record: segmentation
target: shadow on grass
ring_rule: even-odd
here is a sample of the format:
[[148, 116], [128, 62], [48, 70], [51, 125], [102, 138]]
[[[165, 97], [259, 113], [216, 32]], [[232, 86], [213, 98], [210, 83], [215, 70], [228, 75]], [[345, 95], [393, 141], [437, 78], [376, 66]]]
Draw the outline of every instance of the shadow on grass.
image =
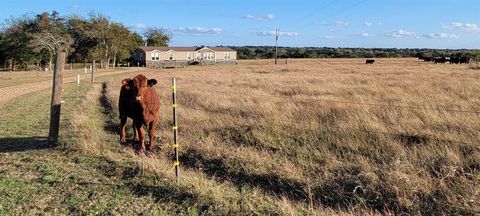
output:
[[152, 196], [156, 202], [163, 203], [170, 203], [181, 204], [185, 203], [189, 205], [193, 205], [198, 202], [198, 194], [187, 191], [189, 190], [173, 186], [172, 184], [153, 185], [149, 185], [138, 183], [131, 183], [126, 185], [132, 192], [138, 196]]
[[0, 153], [15, 152], [19, 152], [33, 150], [37, 150], [49, 148], [50, 146], [48, 143], [47, 137], [0, 137]]
[[192, 192], [187, 188], [183, 188], [173, 183], [160, 181], [160, 183], [147, 183], [152, 177], [145, 174], [137, 167], [126, 164], [120, 164], [107, 158], [102, 158], [97, 168], [103, 173], [103, 175], [109, 178], [118, 178], [125, 182], [120, 185], [111, 184], [114, 186], [123, 187], [127, 188], [134, 194], [138, 196], [150, 196], [155, 199], [156, 202], [163, 203], [172, 203], [193, 205], [198, 202], [198, 194]]
[[102, 113], [107, 117], [104, 126], [105, 131], [106, 131], [112, 134], [118, 134], [119, 130], [119, 122], [115, 122], [114, 120], [119, 118], [116, 118], [112, 102], [108, 96], [108, 85], [105, 81], [103, 84], [102, 82], [102, 89], [101, 96], [99, 99], [99, 101], [102, 107]]
[[292, 200], [303, 202], [308, 201], [307, 188], [305, 184], [292, 179], [286, 179], [274, 173], [262, 174], [248, 173], [239, 166], [231, 165], [227, 165], [223, 160], [218, 158], [212, 159], [206, 159], [199, 151], [192, 149], [187, 149], [182, 155], [180, 159], [183, 162], [185, 166], [196, 169], [201, 169], [206, 174], [217, 179], [231, 182], [240, 188], [246, 185], [253, 187], [257, 187], [269, 194], [277, 196], [284, 196]]

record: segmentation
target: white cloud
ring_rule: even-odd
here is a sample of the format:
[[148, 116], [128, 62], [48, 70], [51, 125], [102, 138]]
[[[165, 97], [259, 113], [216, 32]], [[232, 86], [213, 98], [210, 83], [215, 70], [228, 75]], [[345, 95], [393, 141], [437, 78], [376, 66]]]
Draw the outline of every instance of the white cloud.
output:
[[401, 29], [399, 30], [393, 31], [388, 35], [389, 37], [398, 38], [403, 38], [408, 37], [415, 36], [417, 35], [413, 32], [411, 32]]
[[217, 28], [212, 28], [194, 27], [181, 27], [173, 30], [182, 33], [196, 35], [216, 35], [221, 34], [224, 32], [223, 29]]
[[272, 14], [268, 14], [264, 16], [257, 16], [248, 14], [248, 15], [243, 16], [243, 18], [252, 20], [263, 21], [273, 20], [276, 17]]
[[328, 26], [331, 25], [331, 24], [324, 21], [316, 21], [315, 24], [318, 25]]
[[365, 33], [361, 33], [361, 36], [364, 37], [368, 37], [371, 35], [367, 32], [363, 32]]
[[367, 27], [378, 26], [382, 25], [382, 23], [380, 22], [375, 22], [365, 21], [363, 24], [363, 26]]
[[75, 8], [79, 8], [80, 6], [77, 4], [75, 4], [71, 7]]
[[147, 28], [147, 26], [146, 25], [141, 23], [136, 23], [138, 24], [131, 24], [127, 25], [127, 28], [137, 30], [142, 30]]
[[[275, 36], [276, 32], [274, 31], [264, 31], [262, 32], [257, 32], [256, 34], [260, 36]], [[290, 37], [297, 36], [300, 34], [297, 32], [279, 32], [279, 36], [283, 36]]]
[[479, 28], [480, 27], [476, 24], [464, 23], [458, 22], [454, 22], [447, 25], [443, 25], [442, 27], [446, 29], [457, 29], [462, 30], [468, 32], [473, 32], [478, 30]]
[[428, 39], [454, 39], [459, 38], [459, 36], [455, 34], [439, 33], [427, 33], [429, 34], [425, 34], [422, 36]]
[[334, 36], [326, 35], [327, 36], [323, 36], [320, 38], [327, 39], [334, 39]]
[[349, 25], [349, 23], [348, 22], [340, 21], [336, 21], [336, 26], [339, 27], [344, 27]]
[[315, 22], [316, 25], [329, 26], [334, 26], [338, 28], [343, 27], [344, 27], [351, 25], [347, 22], [343, 21], [337, 21], [334, 23], [328, 23], [324, 21], [319, 21]]

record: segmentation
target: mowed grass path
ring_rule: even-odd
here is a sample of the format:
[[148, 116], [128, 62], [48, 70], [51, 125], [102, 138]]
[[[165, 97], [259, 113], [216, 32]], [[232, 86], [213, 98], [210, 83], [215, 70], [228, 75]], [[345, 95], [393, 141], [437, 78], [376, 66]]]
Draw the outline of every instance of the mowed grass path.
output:
[[[103, 158], [85, 155], [78, 152], [60, 148], [47, 148], [45, 136], [48, 132], [49, 107], [51, 90], [32, 93], [16, 99], [0, 108], [0, 164], [0, 215], [37, 214], [41, 213], [60, 214], [135, 214], [146, 211], [153, 213], [161, 213], [162, 209], [153, 210], [147, 204], [154, 202], [154, 198], [137, 196], [116, 173], [118, 166]], [[70, 141], [73, 136], [68, 128], [71, 128], [70, 122], [76, 109], [81, 109], [84, 98], [84, 89], [90, 88], [85, 86], [78, 88], [73, 85], [67, 85], [64, 94], [65, 102], [63, 106], [62, 125], [62, 135], [63, 142]]]

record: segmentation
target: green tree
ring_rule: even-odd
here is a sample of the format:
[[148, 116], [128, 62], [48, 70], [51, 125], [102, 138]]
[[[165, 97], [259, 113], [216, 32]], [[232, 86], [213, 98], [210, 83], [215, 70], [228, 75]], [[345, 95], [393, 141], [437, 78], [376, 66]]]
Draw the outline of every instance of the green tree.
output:
[[37, 54], [48, 53], [49, 59], [49, 70], [51, 70], [52, 60], [55, 53], [56, 49], [61, 49], [66, 52], [71, 51], [70, 44], [72, 40], [67, 30], [64, 19], [60, 17], [58, 12], [54, 11], [50, 14], [45, 12], [36, 16], [36, 18], [34, 21], [35, 25], [29, 45]]
[[149, 28], [144, 32], [145, 42], [146, 42], [148, 46], [168, 46], [169, 43], [172, 37], [173, 36], [164, 29], [158, 28]]
[[6, 59], [7, 59], [5, 55], [5, 34], [3, 30], [4, 29], [0, 29], [0, 66], [1, 64], [4, 69], [6, 64]]
[[89, 35], [89, 31], [91, 27], [89, 21], [81, 17], [73, 15], [75, 16], [70, 16], [67, 20], [67, 29], [69, 33], [73, 39], [74, 43], [72, 45], [74, 51], [69, 58], [74, 59], [78, 62], [83, 62], [85, 63], [94, 60], [92, 55], [90, 54], [94, 49], [97, 45], [97, 41]]
[[4, 52], [3, 54], [8, 61], [9, 68], [13, 70], [19, 65], [24, 69], [26, 69], [28, 64], [37, 61], [36, 55], [29, 45], [32, 39], [32, 35], [35, 30], [35, 23], [33, 19], [25, 15], [19, 18], [11, 18], [8, 22], [8, 26], [4, 32]]
[[117, 62], [117, 59], [124, 60], [128, 58], [131, 54], [133, 50], [139, 46], [138, 41], [137, 35], [129, 31], [126, 27], [121, 24], [117, 23], [112, 23], [109, 29], [109, 36], [108, 43], [110, 46], [111, 54], [113, 57], [113, 65], [115, 66]]
[[472, 56], [474, 56], [474, 60], [477, 62], [480, 62], [480, 50], [476, 50], [478, 51], [475, 51], [474, 55]]

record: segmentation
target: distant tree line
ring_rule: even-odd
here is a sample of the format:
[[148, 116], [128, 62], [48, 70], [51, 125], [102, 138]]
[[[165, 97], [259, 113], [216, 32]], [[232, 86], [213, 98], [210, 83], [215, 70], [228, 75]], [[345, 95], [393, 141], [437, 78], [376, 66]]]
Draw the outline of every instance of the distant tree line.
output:
[[164, 30], [152, 28], [146, 30], [144, 36], [132, 31], [122, 24], [111, 21], [107, 16], [91, 12], [87, 18], [74, 15], [62, 17], [58, 12], [54, 11], [50, 13], [45, 12], [37, 15], [24, 15], [20, 17], [7, 20], [7, 25], [2, 29], [0, 29], [0, 67], [13, 70], [18, 69], [26, 69], [28, 65], [39, 65], [45, 66], [51, 69], [52, 62], [54, 55], [54, 48], [51, 42], [53, 39], [64, 38], [63, 42], [68, 43], [66, 46], [67, 56], [67, 62], [72, 63], [84, 63], [91, 62], [95, 60], [100, 63], [101, 68], [108, 69], [110, 65], [115, 65], [119, 62], [126, 62], [131, 60], [133, 51], [137, 48], [145, 43], [154, 44], [158, 46], [167, 46], [172, 36]]
[[[278, 57], [281, 58], [392, 58], [415, 57], [447, 57], [454, 56], [458, 57], [462, 56], [475, 57], [480, 57], [478, 50], [468, 49], [459, 49], [455, 50], [451, 49], [408, 49], [386, 48], [340, 48], [318, 47], [278, 47]], [[240, 47], [231, 47], [237, 51], [237, 57], [240, 59], [269, 59], [275, 57], [275, 47], [269, 46], [242, 46]]]

